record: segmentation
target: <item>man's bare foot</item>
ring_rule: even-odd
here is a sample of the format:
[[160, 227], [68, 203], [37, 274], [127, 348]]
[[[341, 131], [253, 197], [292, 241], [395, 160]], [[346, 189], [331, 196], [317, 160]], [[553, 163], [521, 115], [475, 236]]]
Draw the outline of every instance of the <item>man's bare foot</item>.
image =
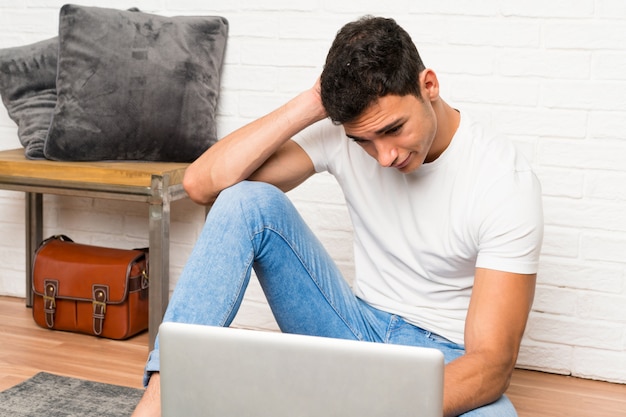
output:
[[161, 417], [160, 387], [160, 374], [156, 372], [151, 375], [149, 383], [140, 401], [134, 411], [131, 417]]

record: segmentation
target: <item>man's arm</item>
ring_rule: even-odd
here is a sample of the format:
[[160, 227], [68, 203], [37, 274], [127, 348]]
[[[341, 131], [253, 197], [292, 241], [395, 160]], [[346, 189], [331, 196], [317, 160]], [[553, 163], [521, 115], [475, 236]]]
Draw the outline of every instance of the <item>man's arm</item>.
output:
[[486, 269], [477, 268], [472, 295], [465, 325], [465, 342], [466, 354], [446, 365], [444, 380], [444, 416], [457, 416], [462, 413], [497, 400], [507, 390], [516, 361], [521, 341], [534, 296], [536, 275], [532, 274], [518, 274]]
[[300, 94], [279, 108], [265, 116], [235, 131], [217, 142], [188, 167], [183, 182], [184, 187], [192, 200], [201, 204], [211, 204], [222, 190], [245, 179], [259, 180], [271, 183], [286, 191], [298, 185], [314, 173], [313, 164], [304, 151], [296, 144], [289, 140], [292, 136], [326, 116], [320, 97], [318, 81], [312, 88]]

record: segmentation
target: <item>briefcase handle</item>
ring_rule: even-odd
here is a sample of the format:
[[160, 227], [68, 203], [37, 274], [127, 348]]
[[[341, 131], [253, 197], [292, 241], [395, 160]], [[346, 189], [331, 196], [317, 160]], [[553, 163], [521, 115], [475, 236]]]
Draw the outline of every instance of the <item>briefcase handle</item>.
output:
[[66, 235], [62, 234], [57, 234], [59, 235], [54, 235], [47, 238], [42, 241], [39, 246], [40, 247], [44, 246], [47, 243], [52, 240], [58, 240], [68, 242], [74, 242], [73, 240]]

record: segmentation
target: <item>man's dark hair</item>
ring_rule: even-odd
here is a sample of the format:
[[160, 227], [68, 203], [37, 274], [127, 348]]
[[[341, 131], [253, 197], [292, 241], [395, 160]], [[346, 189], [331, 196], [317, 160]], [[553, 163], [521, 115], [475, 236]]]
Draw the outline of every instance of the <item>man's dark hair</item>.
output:
[[389, 94], [403, 96], [411, 94], [420, 99], [419, 73], [425, 68], [415, 45], [407, 32], [392, 19], [366, 16], [358, 20], [347, 24], [339, 31], [329, 51], [321, 77], [321, 96], [323, 105], [331, 120], [338, 124], [350, 122], [360, 115], [368, 106], [379, 98]]

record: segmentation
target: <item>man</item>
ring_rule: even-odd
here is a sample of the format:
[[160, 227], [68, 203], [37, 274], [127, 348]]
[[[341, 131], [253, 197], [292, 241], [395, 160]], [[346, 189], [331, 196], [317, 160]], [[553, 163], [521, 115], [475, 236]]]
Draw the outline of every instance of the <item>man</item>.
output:
[[[348, 24], [336, 35], [319, 82], [276, 110], [220, 140], [188, 168], [183, 184], [194, 202], [213, 205], [203, 231], [177, 285], [164, 320], [227, 326], [236, 314], [253, 266], [281, 331], [286, 332], [439, 348], [445, 355], [444, 415], [515, 416], [515, 410], [504, 394], [511, 377], [534, 294], [536, 272], [543, 230], [540, 187], [527, 162], [518, 156], [510, 141], [488, 137], [467, 115], [449, 106], [439, 95], [439, 82], [433, 70], [425, 68], [409, 35], [391, 19], [367, 17]], [[342, 187], [354, 226], [355, 282], [351, 290], [330, 258], [283, 194], [319, 171], [330, 171]], [[135, 415], [158, 414], [158, 343], [146, 366], [147, 389]]]

